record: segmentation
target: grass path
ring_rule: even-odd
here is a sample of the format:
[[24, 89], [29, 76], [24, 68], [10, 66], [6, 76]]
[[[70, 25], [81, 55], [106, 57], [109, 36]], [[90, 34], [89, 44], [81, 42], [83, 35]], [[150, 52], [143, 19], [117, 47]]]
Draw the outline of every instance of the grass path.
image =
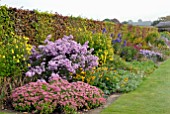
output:
[[120, 97], [111, 105], [102, 111], [101, 114], [170, 114], [170, 59], [168, 59], [168, 60], [161, 64], [159, 68], [154, 71], [142, 84], [142, 85], [138, 87], [135, 91], [125, 94], [124, 94]]

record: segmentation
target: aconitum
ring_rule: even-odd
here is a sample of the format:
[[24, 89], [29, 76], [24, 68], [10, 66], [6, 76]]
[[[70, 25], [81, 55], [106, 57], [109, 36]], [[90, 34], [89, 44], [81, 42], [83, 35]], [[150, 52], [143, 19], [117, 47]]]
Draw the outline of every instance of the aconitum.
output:
[[40, 45], [37, 47], [34, 46], [31, 51], [32, 53], [30, 57], [30, 60], [31, 66], [26, 74], [26, 76], [32, 77], [33, 76], [41, 76], [38, 78], [45, 78], [47, 81], [49, 77], [50, 77], [52, 73], [60, 76], [64, 78], [65, 77], [68, 79], [70, 79], [69, 75], [70, 73], [75, 74], [79, 68], [82, 68], [85, 72], [85, 70], [89, 70], [98, 65], [98, 57], [93, 55], [92, 54], [93, 49], [88, 50], [89, 46], [88, 45], [88, 41], [83, 45], [80, 44], [73, 40], [72, 41], [73, 37], [72, 35], [68, 36], [65, 36], [61, 39], [59, 39], [53, 42], [49, 40], [51, 36], [49, 35], [45, 41], [44, 40], [45, 45]]

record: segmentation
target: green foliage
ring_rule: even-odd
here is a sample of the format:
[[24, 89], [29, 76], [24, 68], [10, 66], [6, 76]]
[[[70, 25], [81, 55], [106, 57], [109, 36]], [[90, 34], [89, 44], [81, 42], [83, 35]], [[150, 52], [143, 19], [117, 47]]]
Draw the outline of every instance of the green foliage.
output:
[[105, 94], [110, 94], [116, 92], [128, 92], [133, 90], [137, 88], [140, 83], [142, 82], [143, 78], [144, 78], [153, 72], [157, 67], [153, 61], [146, 61], [138, 62], [140, 61], [127, 62], [122, 59], [118, 56], [114, 55], [114, 61], [108, 63], [102, 66], [97, 68], [98, 69], [93, 69], [93, 71], [87, 71], [86, 73], [82, 72], [82, 73], [76, 75], [76, 78], [78, 78], [83, 81], [95, 86], [103, 90]]
[[137, 73], [132, 72], [129, 70], [122, 70], [120, 69], [116, 70], [112, 68], [102, 67], [101, 67], [97, 69], [92, 73], [91, 72], [87, 72], [87, 74], [85, 78], [85, 80], [88, 80], [91, 76], [95, 77], [93, 81], [92, 79], [90, 82], [90, 84], [95, 86], [103, 90], [105, 94], [110, 94], [116, 92], [128, 92], [133, 90], [137, 88], [137, 87], [140, 83], [142, 80], [142, 78], [140, 74], [135, 74]]
[[[8, 16], [13, 20], [13, 26], [15, 33], [15, 34], [25, 36], [30, 38], [29, 43], [38, 45], [36, 44], [43, 43], [41, 42], [45, 40], [44, 39], [49, 33], [53, 35], [55, 40], [64, 36], [64, 35], [68, 35], [72, 34], [73, 36], [77, 36], [75, 35], [78, 29], [81, 28], [82, 30], [95, 31], [96, 33], [100, 33], [104, 27], [107, 31], [107, 37], [108, 35], [109, 37], [112, 32], [115, 36], [120, 32], [124, 33], [123, 34], [123, 37], [129, 32], [134, 34], [135, 37], [141, 35], [142, 33], [144, 38], [149, 32], [153, 32], [158, 29], [154, 28], [147, 27], [141, 28], [142, 27], [133, 26], [127, 27], [127, 25], [116, 24], [112, 23], [108, 23], [86, 19], [84, 19], [80, 17], [65, 17], [58, 14], [54, 14], [46, 12], [40, 12], [36, 10], [31, 11], [27, 10], [23, 10], [14, 8], [7, 8], [4, 6], [0, 6], [2, 7], [0, 12], [4, 12], [3, 8], [5, 7], [8, 12]], [[71, 30], [76, 29], [75, 33]], [[139, 28], [141, 32], [139, 35]]]
[[21, 75], [22, 71], [27, 67], [27, 63], [26, 60], [28, 59], [28, 55], [30, 52], [31, 46], [27, 44], [28, 40], [29, 39], [25, 37], [21, 37], [14, 34], [14, 23], [10, 16], [10, 13], [5, 6], [3, 7], [1, 7], [0, 12], [0, 31], [0, 45], [1, 43], [0, 52], [0, 68], [1, 70], [0, 75], [1, 77], [10, 76], [14, 76]]
[[137, 54], [137, 50], [132, 47], [126, 46], [124, 48], [123, 46], [120, 56], [127, 61], [131, 61], [134, 60]]
[[4, 85], [2, 86], [0, 86], [0, 104], [5, 105], [9, 104], [11, 103], [10, 98], [9, 96], [11, 91], [16, 87], [23, 85], [25, 82], [24, 78], [22, 76], [25, 71], [26, 70], [28, 65], [27, 63], [29, 52], [30, 54], [31, 45], [27, 44], [29, 39], [25, 37], [15, 35], [15, 30], [14, 28], [15, 24], [13, 16], [13, 12], [10, 10], [5, 6], [1, 6], [0, 9], [0, 52], [0, 85]]
[[98, 56], [100, 60], [102, 63], [106, 63], [106, 61], [109, 61], [107, 60], [112, 61], [113, 59], [114, 51], [112, 47], [111, 40], [112, 40], [111, 37], [107, 36], [106, 34], [98, 33], [94, 33], [87, 31], [82, 32], [84, 31], [80, 32], [77, 36], [77, 39], [76, 40], [82, 44], [83, 44], [87, 41], [89, 41], [89, 46], [90, 48], [94, 48], [94, 52], [93, 53]]
[[160, 34], [157, 32], [151, 32], [153, 33], [149, 33], [145, 39], [146, 42], [149, 43], [153, 44], [156, 39], [160, 37]]
[[15, 35], [13, 35], [11, 41], [9, 39], [7, 44], [6, 42], [5, 44], [5, 41], [0, 42], [2, 43], [0, 49], [0, 64], [1, 62], [0, 67], [1, 71], [0, 74], [2, 77], [9, 76], [15, 76], [20, 75], [26, 70], [28, 65], [26, 60], [28, 60], [28, 56], [30, 53], [31, 47], [28, 43], [27, 45], [28, 39], [29, 38], [23, 37], [19, 37]]
[[114, 103], [102, 111], [101, 114], [110, 114], [114, 112], [117, 114], [169, 114], [170, 112], [169, 106], [170, 98], [170, 91], [169, 93], [170, 87], [169, 89], [170, 83], [170, 79], [169, 81], [170, 75], [170, 69], [169, 71], [170, 65], [170, 59], [160, 65], [158, 69], [156, 70], [143, 82], [142, 83], [139, 88], [132, 92], [126, 93], [128, 94], [121, 95], [121, 97], [117, 99]]
[[168, 39], [169, 41], [170, 39], [170, 33], [165, 31], [166, 32], [160, 32], [161, 37], [164, 37]]
[[136, 69], [137, 72], [141, 73], [145, 76], [147, 76], [153, 72], [157, 67], [157, 66], [153, 61], [149, 60], [147, 61], [138, 62], [140, 61], [134, 61], [130, 63], [127, 63], [133, 66], [132, 67]]

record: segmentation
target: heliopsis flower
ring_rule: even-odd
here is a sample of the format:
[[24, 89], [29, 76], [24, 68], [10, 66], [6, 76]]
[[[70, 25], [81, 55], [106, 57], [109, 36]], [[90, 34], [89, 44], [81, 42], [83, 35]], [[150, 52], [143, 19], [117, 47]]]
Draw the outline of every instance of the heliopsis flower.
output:
[[93, 77], [90, 79], [94, 80], [95, 78], [95, 76], [91, 76]]
[[111, 56], [110, 61], [113, 61], [113, 58]]
[[32, 65], [28, 64], [28, 68], [29, 67]]
[[11, 50], [12, 54], [14, 54], [14, 50], [13, 49]]
[[83, 82], [84, 82], [85, 77], [81, 76], [83, 77], [81, 77]]
[[84, 75], [85, 75], [85, 72], [82, 71], [81, 74]]
[[99, 75], [99, 78], [103, 77], [101, 76], [103, 75]]
[[25, 61], [26, 60], [24, 56], [23, 61]]
[[125, 78], [124, 81], [127, 82], [128, 80], [128, 78]]
[[119, 86], [123, 87], [126, 85], [122, 84]]
[[16, 62], [19, 63], [20, 62], [18, 58]]

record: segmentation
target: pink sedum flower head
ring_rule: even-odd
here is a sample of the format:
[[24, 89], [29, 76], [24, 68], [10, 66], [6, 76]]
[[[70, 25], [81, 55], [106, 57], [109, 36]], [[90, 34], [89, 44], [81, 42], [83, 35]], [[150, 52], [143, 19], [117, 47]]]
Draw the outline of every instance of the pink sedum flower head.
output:
[[64, 107], [69, 107], [71, 111], [72, 110], [86, 109], [98, 107], [106, 102], [106, 100], [104, 97], [104, 93], [99, 89], [86, 83], [78, 81], [78, 82], [69, 83], [68, 81], [56, 76], [58, 74], [53, 73], [53, 74], [55, 78], [51, 79], [48, 83], [41, 83], [45, 81], [44, 80], [40, 80], [36, 82], [30, 82], [30, 83], [23, 86], [19, 87], [14, 90], [13, 91], [11, 96], [13, 100], [13, 106], [16, 110], [23, 111], [34, 111], [35, 108], [38, 113], [47, 114], [53, 113], [54, 110], [60, 110], [56, 108], [58, 107], [64, 109], [66, 108]]

